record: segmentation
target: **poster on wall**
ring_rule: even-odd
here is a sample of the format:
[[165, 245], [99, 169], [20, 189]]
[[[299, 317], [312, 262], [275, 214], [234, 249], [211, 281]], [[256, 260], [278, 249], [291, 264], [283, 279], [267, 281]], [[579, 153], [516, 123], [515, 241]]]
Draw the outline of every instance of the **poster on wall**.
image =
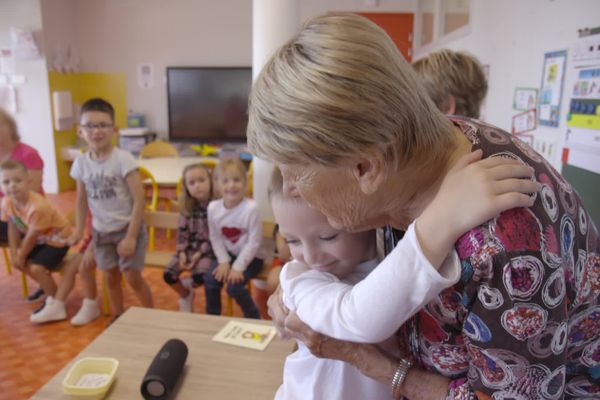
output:
[[532, 131], [536, 129], [536, 109], [534, 108], [521, 113], [517, 114], [512, 118], [512, 128], [511, 130], [513, 135], [521, 135], [524, 133]]
[[542, 80], [539, 98], [539, 124], [544, 126], [557, 127], [559, 126], [560, 111], [562, 92], [566, 66], [567, 52], [565, 49], [560, 51], [550, 52], [545, 54], [543, 70]]
[[137, 74], [138, 87], [145, 89], [150, 89], [154, 87], [154, 65], [150, 63], [143, 63], [138, 65]]
[[523, 111], [529, 110], [535, 108], [537, 104], [538, 90], [534, 88], [528, 88], [516, 87], [513, 100], [513, 109]]

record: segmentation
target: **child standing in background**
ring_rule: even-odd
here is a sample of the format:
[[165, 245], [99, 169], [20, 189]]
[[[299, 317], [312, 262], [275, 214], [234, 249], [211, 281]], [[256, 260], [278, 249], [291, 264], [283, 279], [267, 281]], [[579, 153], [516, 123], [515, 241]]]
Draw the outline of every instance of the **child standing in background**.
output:
[[114, 110], [111, 104], [102, 99], [96, 98], [84, 103], [81, 109], [81, 124], [78, 132], [88, 145], [89, 150], [76, 159], [71, 170], [71, 175], [77, 182], [77, 229], [70, 242], [78, 242], [83, 235], [88, 205], [92, 215], [92, 239], [97, 267], [103, 271], [108, 281], [109, 299], [116, 317], [123, 313], [123, 295], [121, 285], [122, 273], [144, 307], [153, 307], [152, 293], [141, 273], [144, 265], [145, 251], [148, 239], [147, 233], [143, 226], [144, 191], [136, 163], [130, 153], [114, 147], [113, 140], [118, 130], [114, 123]]
[[220, 293], [223, 283], [227, 283], [227, 293], [239, 304], [246, 318], [260, 318], [259, 312], [246, 286], [247, 282], [261, 271], [263, 266], [263, 257], [261, 253], [262, 237], [262, 223], [257, 205], [252, 199], [245, 198], [247, 180], [245, 167], [239, 159], [229, 159], [221, 161], [217, 168], [218, 180], [222, 198], [211, 202], [208, 207], [208, 220], [211, 244], [218, 261], [204, 277], [207, 307], [207, 314], [221, 315], [221, 300]]
[[[24, 272], [36, 281], [47, 296], [44, 308], [51, 308], [55, 311], [51, 319], [37, 320], [39, 313], [33, 313], [29, 319], [33, 322], [44, 322], [52, 320], [58, 320], [66, 318], [66, 309], [63, 301], [53, 299], [57, 291], [57, 286], [50, 273], [58, 267], [69, 250], [68, 240], [72, 232], [72, 227], [64, 216], [59, 213], [44, 196], [31, 190], [31, 181], [27, 169], [18, 161], [10, 160], [1, 164], [0, 171], [2, 186], [5, 196], [2, 200], [1, 209], [1, 219], [8, 224], [8, 235], [11, 258], [15, 267]], [[68, 270], [69, 279], [73, 279], [76, 270], [70, 264]]]
[[[194, 287], [201, 285], [203, 281], [203, 274], [209, 270], [214, 258], [210, 243], [207, 216], [207, 207], [211, 197], [211, 177], [208, 168], [202, 164], [195, 164], [185, 167], [182, 174], [183, 190], [180, 200], [180, 218], [177, 242], [177, 252], [167, 266], [163, 276], [165, 282], [180, 296], [179, 301], [180, 311], [193, 312]], [[183, 271], [191, 271], [191, 280], [183, 280], [179, 277]]]

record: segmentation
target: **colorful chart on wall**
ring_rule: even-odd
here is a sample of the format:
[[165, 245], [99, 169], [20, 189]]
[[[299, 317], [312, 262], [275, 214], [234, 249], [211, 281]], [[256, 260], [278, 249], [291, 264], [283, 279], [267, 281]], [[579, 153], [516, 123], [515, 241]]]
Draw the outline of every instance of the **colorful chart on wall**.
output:
[[539, 98], [539, 124], [544, 126], [559, 127], [561, 100], [566, 66], [567, 52], [565, 49], [560, 51], [550, 52], [545, 54], [542, 80]]
[[521, 135], [524, 133], [532, 131], [536, 129], [536, 108], [531, 109], [513, 116], [512, 121], [512, 135]]
[[513, 100], [513, 109], [518, 110], [524, 111], [532, 109], [536, 107], [537, 103], [538, 93], [538, 89], [532, 88], [528, 88], [516, 87]]

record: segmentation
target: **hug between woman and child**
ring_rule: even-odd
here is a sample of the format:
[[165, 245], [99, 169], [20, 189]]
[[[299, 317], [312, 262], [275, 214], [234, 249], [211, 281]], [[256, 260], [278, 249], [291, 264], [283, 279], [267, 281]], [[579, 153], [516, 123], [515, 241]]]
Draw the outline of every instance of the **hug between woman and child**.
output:
[[[285, 192], [281, 172], [275, 168], [269, 190], [269, 196], [276, 221], [289, 246], [292, 258], [282, 269], [280, 277], [283, 304], [314, 330], [337, 339], [365, 343], [379, 343], [380, 347], [391, 354], [400, 354], [399, 342], [394, 334], [406, 320], [446, 288], [456, 283], [461, 276], [461, 264], [454, 248], [437, 245], [441, 237], [445, 243], [454, 243], [445, 239], [455, 233], [454, 227], [438, 225], [450, 212], [455, 218], [457, 211], [466, 225], [475, 226], [512, 206], [493, 201], [497, 195], [486, 189], [493, 178], [479, 172], [512, 162], [498, 158], [479, 161], [480, 152], [474, 152], [460, 159], [445, 180], [431, 205], [407, 228], [404, 238], [384, 260], [380, 262], [377, 252], [375, 231], [347, 232], [331, 226], [326, 216], [310, 206], [301, 198]], [[336, 360], [315, 357], [302, 341], [298, 341], [298, 350], [286, 358], [282, 382], [275, 399], [338, 398], [392, 399], [389, 387], [364, 375], [351, 364]], [[279, 327], [281, 332], [285, 332], [285, 327]], [[535, 190], [533, 183], [529, 189]]]

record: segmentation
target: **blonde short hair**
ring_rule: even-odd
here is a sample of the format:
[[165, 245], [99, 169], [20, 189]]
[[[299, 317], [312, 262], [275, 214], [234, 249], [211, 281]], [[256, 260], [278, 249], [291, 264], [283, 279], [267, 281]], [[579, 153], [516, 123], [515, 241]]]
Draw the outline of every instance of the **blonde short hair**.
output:
[[439, 109], [445, 112], [449, 107], [449, 95], [455, 99], [455, 109], [454, 114], [474, 118], [479, 118], [481, 105], [487, 93], [488, 85], [483, 69], [479, 61], [473, 56], [465, 52], [455, 52], [447, 49], [443, 49], [415, 62], [413, 66], [430, 96]]
[[233, 169], [240, 173], [247, 181], [247, 171], [245, 166], [242, 161], [238, 158], [229, 158], [220, 161], [214, 170], [219, 178], [223, 176], [224, 172], [230, 169]]
[[320, 16], [308, 21], [298, 34], [280, 48], [266, 64], [256, 81], [250, 96], [247, 137], [250, 149], [259, 157], [285, 164], [312, 162], [332, 166], [344, 159], [353, 159], [374, 148], [380, 150], [388, 162], [398, 168], [417, 160], [438, 160], [446, 158], [447, 149], [451, 146], [452, 123], [437, 110], [420, 84], [411, 66], [405, 61], [392, 41], [383, 30], [366, 18], [351, 14], [338, 13]]
[[11, 130], [11, 136], [13, 140], [17, 142], [20, 141], [20, 136], [18, 132], [17, 124], [13, 116], [5, 110], [1, 108], [0, 109], [0, 122], [4, 122], [8, 125], [10, 130]]

